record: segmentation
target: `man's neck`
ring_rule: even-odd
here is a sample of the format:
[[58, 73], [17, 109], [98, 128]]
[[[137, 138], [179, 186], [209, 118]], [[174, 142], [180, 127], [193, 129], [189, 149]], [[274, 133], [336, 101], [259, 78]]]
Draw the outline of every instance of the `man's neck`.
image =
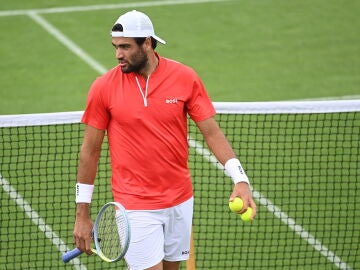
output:
[[148, 59], [148, 63], [144, 69], [139, 72], [139, 76], [140, 75], [146, 79], [155, 71], [159, 63], [159, 60], [156, 54], [154, 53], [155, 54], [151, 54]]

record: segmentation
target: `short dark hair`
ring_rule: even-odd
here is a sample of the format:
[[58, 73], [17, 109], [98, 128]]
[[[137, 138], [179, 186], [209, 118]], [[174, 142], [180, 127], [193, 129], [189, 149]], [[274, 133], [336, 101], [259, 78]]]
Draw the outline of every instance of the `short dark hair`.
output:
[[[112, 27], [111, 31], [116, 32], [123, 32], [123, 26], [120, 24], [116, 24]], [[145, 42], [146, 38], [144, 37], [135, 37], [134, 39], [136, 43], [140, 46]], [[152, 37], [151, 36], [151, 41], [152, 47], [154, 50], [157, 46], [157, 40]]]

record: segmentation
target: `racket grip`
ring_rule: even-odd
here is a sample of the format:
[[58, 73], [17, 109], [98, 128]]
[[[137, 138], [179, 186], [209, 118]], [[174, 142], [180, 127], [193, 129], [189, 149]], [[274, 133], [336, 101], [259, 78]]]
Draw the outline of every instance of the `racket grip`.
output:
[[73, 259], [81, 254], [82, 254], [82, 250], [81, 252], [78, 248], [74, 248], [74, 249], [68, 252], [63, 254], [62, 256], [62, 260], [65, 264], [66, 263]]

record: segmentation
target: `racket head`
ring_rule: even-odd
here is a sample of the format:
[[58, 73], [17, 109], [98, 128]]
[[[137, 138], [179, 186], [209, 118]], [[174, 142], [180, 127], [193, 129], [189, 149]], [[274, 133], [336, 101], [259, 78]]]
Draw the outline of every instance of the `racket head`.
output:
[[96, 218], [93, 229], [94, 239], [95, 246], [97, 255], [107, 262], [116, 262], [124, 257], [128, 249], [130, 241], [130, 225], [128, 217], [125, 209], [120, 203], [114, 202], [108, 202], [101, 208]]

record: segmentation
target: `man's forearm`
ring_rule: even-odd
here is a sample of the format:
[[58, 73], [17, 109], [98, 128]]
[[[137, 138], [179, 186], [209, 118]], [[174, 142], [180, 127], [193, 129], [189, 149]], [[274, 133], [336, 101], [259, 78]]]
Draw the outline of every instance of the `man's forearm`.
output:
[[77, 204], [81, 203], [90, 204], [92, 199], [92, 195], [94, 190], [94, 184], [97, 171], [97, 166], [100, 154], [100, 150], [95, 152], [87, 151], [87, 148], [83, 146], [80, 153], [80, 159], [79, 163], [77, 179], [76, 188], [76, 198], [75, 200]]
[[78, 183], [87, 184], [94, 184], [95, 177], [96, 177], [98, 161], [99, 159], [100, 153], [87, 153], [82, 150], [80, 154], [80, 159], [78, 169], [77, 177], [77, 181]]

